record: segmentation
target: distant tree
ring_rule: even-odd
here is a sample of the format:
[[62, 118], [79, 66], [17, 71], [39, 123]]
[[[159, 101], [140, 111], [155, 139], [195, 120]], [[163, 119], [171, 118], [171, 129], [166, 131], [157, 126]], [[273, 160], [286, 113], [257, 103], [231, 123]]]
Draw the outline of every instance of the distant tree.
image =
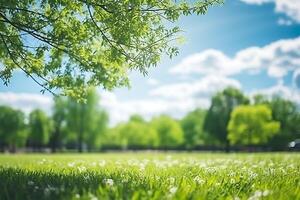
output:
[[141, 115], [135, 114], [131, 116], [129, 120], [130, 121], [141, 122], [141, 123], [145, 122], [145, 121]]
[[226, 151], [229, 151], [229, 141], [227, 135], [228, 134], [227, 129], [228, 123], [230, 119], [230, 115], [232, 111], [236, 106], [245, 104], [249, 104], [249, 99], [245, 96], [244, 96], [242, 92], [235, 88], [229, 87], [213, 96], [211, 101], [211, 105], [209, 109], [205, 118], [204, 125], [204, 130], [208, 132], [212, 136], [221, 144], [225, 146]]
[[157, 132], [154, 128], [149, 125], [149, 123], [144, 120], [142, 116], [138, 115], [132, 115], [129, 120], [130, 121], [117, 124], [116, 126], [112, 128], [105, 134], [104, 145], [112, 147], [125, 149], [132, 148], [154, 148], [158, 146], [159, 142], [159, 140]]
[[206, 138], [206, 134], [204, 130], [203, 129], [204, 120], [206, 115], [206, 111], [201, 109], [197, 109], [189, 113], [181, 120], [181, 124], [184, 134], [185, 144], [187, 148], [191, 148], [195, 146], [195, 145], [202, 144], [204, 143]]
[[76, 101], [78, 100], [71, 97], [68, 98], [67, 103], [66, 111], [67, 115], [66, 120], [67, 118], [67, 128], [69, 132], [69, 140], [76, 140], [78, 152], [83, 152], [83, 144], [87, 145], [89, 149], [95, 148], [99, 143], [100, 134], [103, 134], [104, 130], [105, 130], [108, 123], [108, 117], [104, 110], [101, 109], [99, 103], [99, 98], [97, 93], [94, 88], [89, 88], [87, 95], [86, 102]]
[[267, 104], [269, 102], [267, 97], [265, 95], [261, 94], [256, 94], [256, 96], [255, 94], [253, 98], [254, 102], [252, 102], [256, 105], [263, 104]]
[[102, 135], [101, 140], [101, 148], [105, 148], [120, 149], [127, 149], [128, 145], [128, 142], [126, 137], [121, 138], [121, 131], [124, 126], [124, 123], [120, 123], [110, 128]]
[[183, 144], [184, 140], [184, 134], [179, 122], [166, 115], [162, 115], [152, 119], [151, 124], [152, 127], [155, 128], [158, 134], [159, 138], [159, 146], [163, 148], [173, 148]]
[[23, 112], [12, 108], [7, 106], [0, 106], [0, 144], [3, 149], [6, 145], [12, 153], [16, 150], [16, 147], [20, 147], [24, 146], [26, 141], [27, 135], [25, 131], [25, 124], [24, 122], [25, 118]]
[[29, 137], [28, 135], [29, 144], [33, 146], [36, 149], [38, 149], [42, 147], [48, 143], [50, 137], [50, 133], [52, 128], [52, 125], [50, 119], [45, 113], [45, 112], [39, 109], [36, 109], [32, 111], [29, 116]]
[[89, 120], [93, 121], [91, 123], [91, 127], [88, 129], [90, 130], [87, 134], [86, 132], [85, 139], [86, 143], [89, 150], [95, 149], [100, 147], [101, 143], [102, 136], [108, 129], [109, 117], [106, 111], [103, 110], [99, 108], [95, 111], [95, 115]]
[[251, 145], [255, 144], [264, 144], [280, 130], [280, 123], [272, 119], [272, 111], [268, 106], [264, 105], [255, 105], [253, 106], [243, 105], [235, 108], [231, 114], [231, 118], [228, 125], [228, 138], [232, 145], [233, 144]]
[[287, 147], [288, 143], [295, 139], [300, 138], [300, 116], [299, 107], [296, 103], [278, 96], [274, 96], [273, 98], [269, 99], [268, 99], [262, 95], [259, 96], [262, 96], [262, 100], [258, 102], [259, 101], [255, 101], [256, 104], [264, 104], [269, 106], [272, 111], [272, 115], [273, 119], [279, 122], [280, 122], [281, 127], [279, 133], [275, 135], [270, 140], [268, 143], [271, 146], [276, 149], [282, 149]]
[[64, 139], [67, 137], [66, 126], [66, 103], [67, 103], [65, 98], [61, 97], [54, 97], [54, 103], [52, 116], [53, 128], [50, 135], [50, 144], [52, 151], [52, 152], [56, 152], [57, 149], [61, 147], [62, 144]]
[[274, 136], [269, 142], [270, 145], [276, 148], [286, 148], [289, 142], [296, 139], [300, 138], [300, 114], [298, 105], [294, 102], [280, 98], [277, 97], [272, 99], [269, 104], [272, 110], [272, 113], [273, 119], [279, 122], [281, 127], [279, 133]]
[[149, 66], [156, 66], [164, 52], [171, 57], [178, 54], [176, 43], [172, 42], [177, 38], [180, 31], [179, 27], [173, 25], [181, 15], [205, 14], [209, 6], [219, 4], [222, 0], [201, 0], [190, 3], [184, 1], [162, 0], [158, 1], [152, 0], [142, 1], [124, 0], [53, 0], [11, 0], [0, 2], [0, 60], [3, 70], [0, 71], [0, 76], [7, 85], [15, 70], [21, 70], [47, 91], [57, 88], [63, 93], [76, 98], [83, 96], [88, 86], [102, 86], [109, 89], [122, 85], [128, 85], [128, 71], [137, 70], [146, 75]]

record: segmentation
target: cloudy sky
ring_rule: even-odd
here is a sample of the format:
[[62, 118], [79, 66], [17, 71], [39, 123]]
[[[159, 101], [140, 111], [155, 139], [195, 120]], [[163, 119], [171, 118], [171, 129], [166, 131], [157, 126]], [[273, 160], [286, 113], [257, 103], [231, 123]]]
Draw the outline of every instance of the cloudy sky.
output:
[[[153, 116], [165, 113], [179, 118], [189, 111], [199, 107], [207, 108], [210, 103], [210, 97], [217, 91], [227, 86], [233, 86], [239, 88], [249, 95], [261, 93], [271, 96], [277, 94], [300, 103], [300, 0], [227, 0], [223, 6], [214, 7], [210, 9], [207, 15], [183, 17], [178, 24], [184, 31], [185, 43], [180, 48], [180, 55], [171, 60], [165, 57], [157, 67], [151, 69], [149, 75], [145, 77], [135, 72], [131, 73], [131, 89], [122, 88], [109, 92], [99, 89], [101, 97], [100, 103], [110, 114], [111, 124], [126, 120], [131, 114], [138, 113], [149, 119]], [[35, 108], [42, 108], [49, 113], [52, 103], [52, 98], [50, 94], [40, 95], [41, 88], [20, 72], [16, 72], [8, 88], [0, 83], [0, 104], [10, 105], [28, 112]]]

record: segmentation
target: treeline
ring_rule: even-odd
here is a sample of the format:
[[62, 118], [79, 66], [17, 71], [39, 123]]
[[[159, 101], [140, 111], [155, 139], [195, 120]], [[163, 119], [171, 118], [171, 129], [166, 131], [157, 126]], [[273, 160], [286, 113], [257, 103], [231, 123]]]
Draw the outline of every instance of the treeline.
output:
[[149, 121], [144, 120], [140, 115], [134, 115], [126, 122], [120, 123], [110, 129], [108, 125], [109, 117], [106, 111], [99, 106], [99, 97], [93, 88], [88, 91], [86, 102], [79, 102], [71, 98], [59, 97], [54, 98], [54, 104], [50, 117], [43, 111], [38, 109], [34, 110], [27, 116], [21, 111], [7, 106], [0, 106], [0, 150], [14, 152], [19, 148], [26, 148], [35, 151], [50, 149], [54, 152], [75, 149], [79, 152], [86, 151], [95, 151], [111, 149], [194, 149], [214, 149], [227, 150], [241, 148], [267, 147], [271, 150], [284, 150], [290, 141], [300, 138], [300, 114], [298, 105], [292, 101], [277, 97], [270, 99], [262, 95], [257, 95], [251, 99], [235, 88], [227, 88], [212, 96], [211, 105], [208, 110], [198, 108], [190, 112], [180, 120], [176, 120], [167, 115], [161, 115], [153, 118]]

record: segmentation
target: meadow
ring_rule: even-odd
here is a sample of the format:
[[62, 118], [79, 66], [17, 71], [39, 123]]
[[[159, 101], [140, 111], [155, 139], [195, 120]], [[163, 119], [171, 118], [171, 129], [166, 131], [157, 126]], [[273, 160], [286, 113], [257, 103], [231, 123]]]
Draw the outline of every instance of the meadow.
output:
[[279, 200], [300, 199], [300, 154], [294, 153], [261, 153], [249, 154], [245, 153], [233, 154], [209, 153], [169, 153], [142, 152], [136, 153], [76, 154], [32, 154], [0, 155], [0, 199], [89, 199], [93, 200], [100, 199], [236, 199], [274, 199]]

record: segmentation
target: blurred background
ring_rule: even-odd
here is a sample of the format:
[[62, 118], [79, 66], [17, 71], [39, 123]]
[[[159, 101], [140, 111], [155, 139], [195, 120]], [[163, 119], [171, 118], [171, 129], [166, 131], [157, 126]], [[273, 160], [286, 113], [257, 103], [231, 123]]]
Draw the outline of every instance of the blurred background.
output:
[[131, 88], [120, 88], [109, 92], [99, 88], [91, 88], [86, 103], [79, 103], [73, 99], [65, 97], [54, 98], [51, 94], [40, 94], [41, 88], [20, 71], [15, 73], [8, 87], [0, 83], [0, 150], [7, 152], [38, 151], [48, 152], [63, 151], [138, 150], [142, 149], [175, 150], [264, 151], [294, 150], [299, 149], [300, 127], [300, 2], [296, 0], [228, 0], [224, 5], [211, 8], [205, 16], [196, 16], [182, 17], [178, 25], [184, 30], [183, 35], [186, 41], [180, 47], [180, 54], [171, 60], [165, 57], [158, 67], [152, 68], [146, 77], [134, 71], [131, 75]]

